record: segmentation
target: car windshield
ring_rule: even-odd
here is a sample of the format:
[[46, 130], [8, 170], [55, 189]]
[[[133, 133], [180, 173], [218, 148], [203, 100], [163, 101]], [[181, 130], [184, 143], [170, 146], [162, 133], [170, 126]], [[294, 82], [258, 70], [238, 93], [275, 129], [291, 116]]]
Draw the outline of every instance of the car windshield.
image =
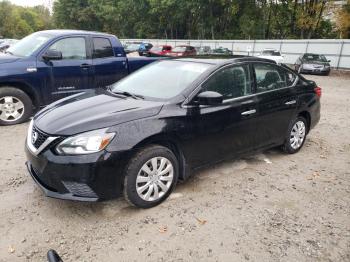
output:
[[128, 92], [137, 95], [159, 99], [168, 99], [177, 96], [184, 90], [197, 78], [212, 65], [211, 64], [179, 61], [172, 61], [164, 61], [156, 62], [139, 70], [113, 85], [111, 89], [112, 92]]
[[175, 47], [173, 50], [173, 52], [182, 52], [186, 51], [186, 47], [184, 47], [178, 46], [180, 47]]
[[45, 43], [53, 37], [53, 35], [48, 33], [38, 32], [40, 33], [34, 33], [28, 36], [17, 42], [6, 51], [16, 56], [25, 57], [27, 57], [31, 55], [37, 50]]
[[324, 55], [312, 54], [306, 54], [303, 56], [304, 60], [308, 61], [323, 62], [327, 62], [327, 60], [325, 56]]
[[271, 56], [281, 56], [280, 52], [272, 50], [264, 50], [262, 53], [262, 55]]

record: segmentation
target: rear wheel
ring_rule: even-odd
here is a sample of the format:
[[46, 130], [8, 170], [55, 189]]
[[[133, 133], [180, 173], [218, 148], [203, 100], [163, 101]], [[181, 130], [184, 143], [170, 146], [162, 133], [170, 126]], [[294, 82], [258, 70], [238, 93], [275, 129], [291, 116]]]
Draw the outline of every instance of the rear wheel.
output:
[[153, 145], [141, 149], [130, 161], [126, 169], [126, 172], [124, 180], [124, 196], [128, 202], [135, 206], [143, 208], [149, 208], [158, 205], [168, 197], [176, 185], [178, 176], [178, 160], [172, 151], [165, 147], [157, 145]]
[[307, 133], [307, 122], [305, 118], [300, 116], [298, 118], [291, 122], [291, 123], [289, 127], [285, 142], [282, 148], [286, 153], [293, 154], [297, 152], [301, 149], [304, 144]]
[[26, 121], [32, 115], [33, 111], [33, 105], [31, 100], [29, 96], [21, 90], [16, 88], [10, 87], [2, 87], [0, 90], [0, 125], [12, 125], [21, 123]]

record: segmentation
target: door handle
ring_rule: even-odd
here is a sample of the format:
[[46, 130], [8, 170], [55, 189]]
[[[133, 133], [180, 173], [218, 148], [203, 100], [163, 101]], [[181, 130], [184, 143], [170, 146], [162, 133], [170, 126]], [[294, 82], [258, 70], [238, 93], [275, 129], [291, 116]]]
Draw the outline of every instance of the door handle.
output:
[[285, 105], [289, 105], [296, 104], [296, 100], [293, 100], [286, 102]]
[[250, 115], [256, 113], [256, 110], [254, 109], [246, 111], [245, 111], [241, 113], [241, 115], [246, 116], [246, 115]]
[[85, 64], [81, 64], [80, 67], [84, 69], [87, 69], [93, 65], [87, 64], [83, 63]]

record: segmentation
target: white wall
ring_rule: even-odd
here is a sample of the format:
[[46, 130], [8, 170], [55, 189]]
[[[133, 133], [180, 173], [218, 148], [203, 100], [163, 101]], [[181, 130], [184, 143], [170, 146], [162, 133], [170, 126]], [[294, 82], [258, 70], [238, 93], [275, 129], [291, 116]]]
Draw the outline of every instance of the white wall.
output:
[[324, 39], [302, 40], [175, 40], [153, 39], [121, 39], [122, 43], [133, 41], [139, 41], [150, 42], [154, 45], [168, 44], [174, 46], [188, 44], [194, 46], [210, 46], [212, 49], [220, 46], [229, 48], [235, 54], [246, 55], [248, 54], [247, 50], [250, 49], [250, 55], [256, 55], [266, 48], [274, 48], [281, 51], [285, 58], [285, 63], [293, 64], [300, 55], [306, 52], [324, 54], [331, 62], [331, 67], [339, 68], [350, 69], [350, 39]]

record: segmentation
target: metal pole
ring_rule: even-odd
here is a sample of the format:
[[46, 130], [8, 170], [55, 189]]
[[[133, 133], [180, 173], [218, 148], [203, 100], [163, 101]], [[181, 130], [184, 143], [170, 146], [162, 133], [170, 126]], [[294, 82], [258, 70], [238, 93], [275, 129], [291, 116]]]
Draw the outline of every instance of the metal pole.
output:
[[308, 52], [309, 42], [308, 40], [307, 42], [305, 54], [306, 53]]
[[344, 41], [342, 41], [341, 44], [340, 53], [339, 54], [337, 64], [337, 68], [336, 66], [337, 70], [338, 70], [340, 63], [340, 62], [342, 55], [344, 43]]
[[284, 40], [281, 40], [279, 50], [281, 54], [282, 47], [283, 41]]
[[255, 46], [256, 40], [253, 40], [253, 45], [252, 52], [252, 56], [254, 56], [255, 50]]

